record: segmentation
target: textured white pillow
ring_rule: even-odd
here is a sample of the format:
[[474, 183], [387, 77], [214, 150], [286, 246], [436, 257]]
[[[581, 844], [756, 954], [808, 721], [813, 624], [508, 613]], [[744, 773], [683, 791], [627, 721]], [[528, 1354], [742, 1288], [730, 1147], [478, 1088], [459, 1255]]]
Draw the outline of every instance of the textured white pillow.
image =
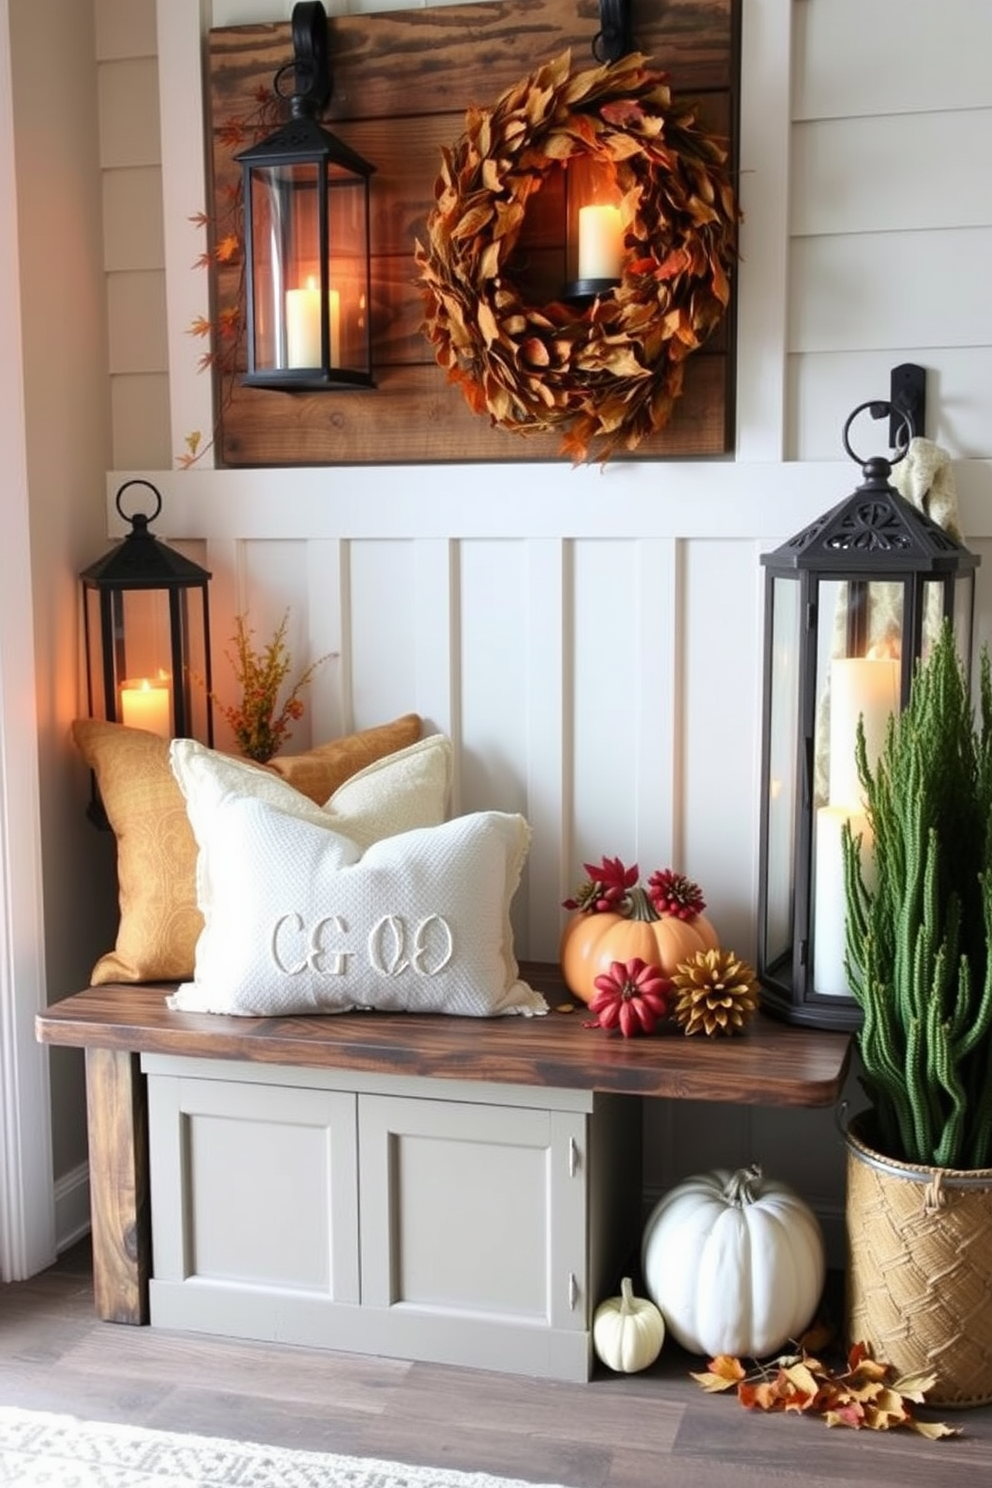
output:
[[[252, 771], [250, 793], [238, 790], [239, 779], [186, 740], [173, 744], [173, 767], [185, 797], [199, 852], [197, 875], [199, 903], [205, 924], [197, 945], [194, 980], [181, 985], [169, 1004], [177, 1009], [251, 1015], [346, 1012], [356, 1007], [473, 1015], [547, 1011], [543, 998], [518, 979], [508, 910], [527, 852], [530, 831], [522, 816], [483, 812], [367, 844], [367, 819], [358, 811], [360, 841], [336, 814], [272, 792], [272, 780], [260, 791]], [[361, 776], [355, 776], [333, 796], [335, 806]]]
[[316, 805], [273, 773], [229, 755], [222, 754], [189, 739], [174, 739], [170, 746], [170, 765], [185, 799], [193, 831], [198, 836], [196, 814], [211, 811], [223, 800], [232, 797], [250, 797], [269, 802], [288, 814], [341, 830], [363, 848], [382, 838], [418, 827], [437, 825], [444, 820], [450, 791], [452, 763], [452, 743], [444, 734], [431, 735], [375, 761], [347, 779], [323, 806]]

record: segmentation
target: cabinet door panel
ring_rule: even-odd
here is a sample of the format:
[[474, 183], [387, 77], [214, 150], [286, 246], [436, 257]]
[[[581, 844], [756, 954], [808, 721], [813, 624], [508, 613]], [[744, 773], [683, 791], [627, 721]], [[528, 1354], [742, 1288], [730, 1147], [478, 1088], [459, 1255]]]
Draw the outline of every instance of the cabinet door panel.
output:
[[585, 1126], [584, 1116], [530, 1109], [365, 1096], [359, 1098], [362, 1283], [362, 1305], [439, 1315], [456, 1312], [464, 1317], [560, 1328], [584, 1328], [585, 1209], [584, 1178], [579, 1169]]
[[350, 1303], [358, 1302], [355, 1101], [353, 1094], [156, 1075], [149, 1078], [154, 1270], [157, 1282], [194, 1283], [200, 1292], [236, 1287], [313, 1295]]

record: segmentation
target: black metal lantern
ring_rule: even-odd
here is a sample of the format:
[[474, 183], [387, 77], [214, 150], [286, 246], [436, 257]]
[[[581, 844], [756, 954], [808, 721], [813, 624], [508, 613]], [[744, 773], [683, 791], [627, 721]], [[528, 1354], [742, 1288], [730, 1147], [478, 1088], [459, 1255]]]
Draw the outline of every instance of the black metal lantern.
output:
[[760, 561], [766, 568], [757, 966], [764, 1008], [788, 1021], [821, 1028], [856, 1029], [861, 1013], [849, 990], [844, 967], [846, 903], [843, 884], [842, 827], [849, 820], [855, 832], [868, 832], [855, 758], [857, 722], [862, 719], [870, 764], [882, 748], [890, 714], [906, 705], [916, 663], [926, 655], [946, 617], [951, 621], [959, 653], [970, 674], [975, 572], [980, 559], [895, 490], [889, 482], [892, 466], [906, 454], [913, 425], [904, 417], [905, 434], [891, 460], [877, 456], [862, 463], [847, 439], [852, 420], [868, 408], [876, 418], [899, 412], [890, 403], [864, 403], [852, 412], [844, 427], [844, 450], [863, 468], [863, 482], [848, 498]]
[[333, 92], [328, 64], [326, 12], [319, 2], [295, 4], [292, 14], [293, 62], [276, 74], [275, 92], [287, 71], [295, 74], [295, 90], [289, 100], [290, 120], [271, 136], [235, 156], [242, 164], [246, 263], [247, 385], [290, 390], [372, 385], [371, 349], [370, 178], [375, 168], [319, 124], [316, 119]]
[[[148, 730], [164, 738], [193, 737], [213, 746], [208, 588], [209, 572], [159, 540], [148, 528], [162, 509], [161, 494], [149, 481], [138, 479], [126, 481], [116, 493], [116, 508], [132, 528], [124, 540], [81, 573], [88, 715]], [[152, 512], [129, 515], [122, 506], [123, 495], [131, 487], [145, 487], [156, 498]]]

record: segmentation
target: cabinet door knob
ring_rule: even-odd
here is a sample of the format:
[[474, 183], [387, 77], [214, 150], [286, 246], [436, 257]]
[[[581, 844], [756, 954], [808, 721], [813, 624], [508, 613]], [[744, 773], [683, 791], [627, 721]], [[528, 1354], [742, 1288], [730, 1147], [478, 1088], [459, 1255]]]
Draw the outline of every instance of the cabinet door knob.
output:
[[570, 1177], [575, 1177], [580, 1168], [580, 1150], [576, 1139], [573, 1137], [569, 1139], [568, 1158], [568, 1169]]
[[577, 1305], [579, 1297], [579, 1284], [576, 1276], [574, 1272], [569, 1272], [569, 1286], [568, 1290], [570, 1310], [574, 1311]]

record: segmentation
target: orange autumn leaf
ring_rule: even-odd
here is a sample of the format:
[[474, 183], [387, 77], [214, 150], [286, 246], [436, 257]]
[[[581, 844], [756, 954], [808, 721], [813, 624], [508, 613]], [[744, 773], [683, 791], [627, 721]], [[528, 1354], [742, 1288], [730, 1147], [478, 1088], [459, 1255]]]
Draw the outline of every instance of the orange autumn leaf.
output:
[[738, 1359], [728, 1355], [720, 1355], [709, 1361], [707, 1372], [701, 1373], [693, 1373], [691, 1377], [695, 1379], [709, 1390], [721, 1390], [731, 1387], [744, 1379], [746, 1372]]
[[[928, 1373], [898, 1378], [892, 1365], [874, 1358], [868, 1345], [859, 1342], [852, 1347], [845, 1367], [834, 1370], [800, 1345], [798, 1352], [762, 1364], [758, 1363], [749, 1373], [740, 1359], [724, 1355], [710, 1361], [708, 1371], [691, 1375], [708, 1392], [715, 1393], [734, 1388], [744, 1408], [773, 1412], [796, 1412], [820, 1416], [828, 1426], [883, 1431], [905, 1428], [932, 1441], [959, 1434], [959, 1428], [936, 1422], [919, 1422], [911, 1406], [923, 1402], [936, 1377]], [[808, 1335], [822, 1342], [822, 1332]]]
[[214, 256], [219, 263], [230, 263], [237, 257], [240, 251], [240, 243], [238, 237], [234, 234], [227, 234], [214, 247]]

